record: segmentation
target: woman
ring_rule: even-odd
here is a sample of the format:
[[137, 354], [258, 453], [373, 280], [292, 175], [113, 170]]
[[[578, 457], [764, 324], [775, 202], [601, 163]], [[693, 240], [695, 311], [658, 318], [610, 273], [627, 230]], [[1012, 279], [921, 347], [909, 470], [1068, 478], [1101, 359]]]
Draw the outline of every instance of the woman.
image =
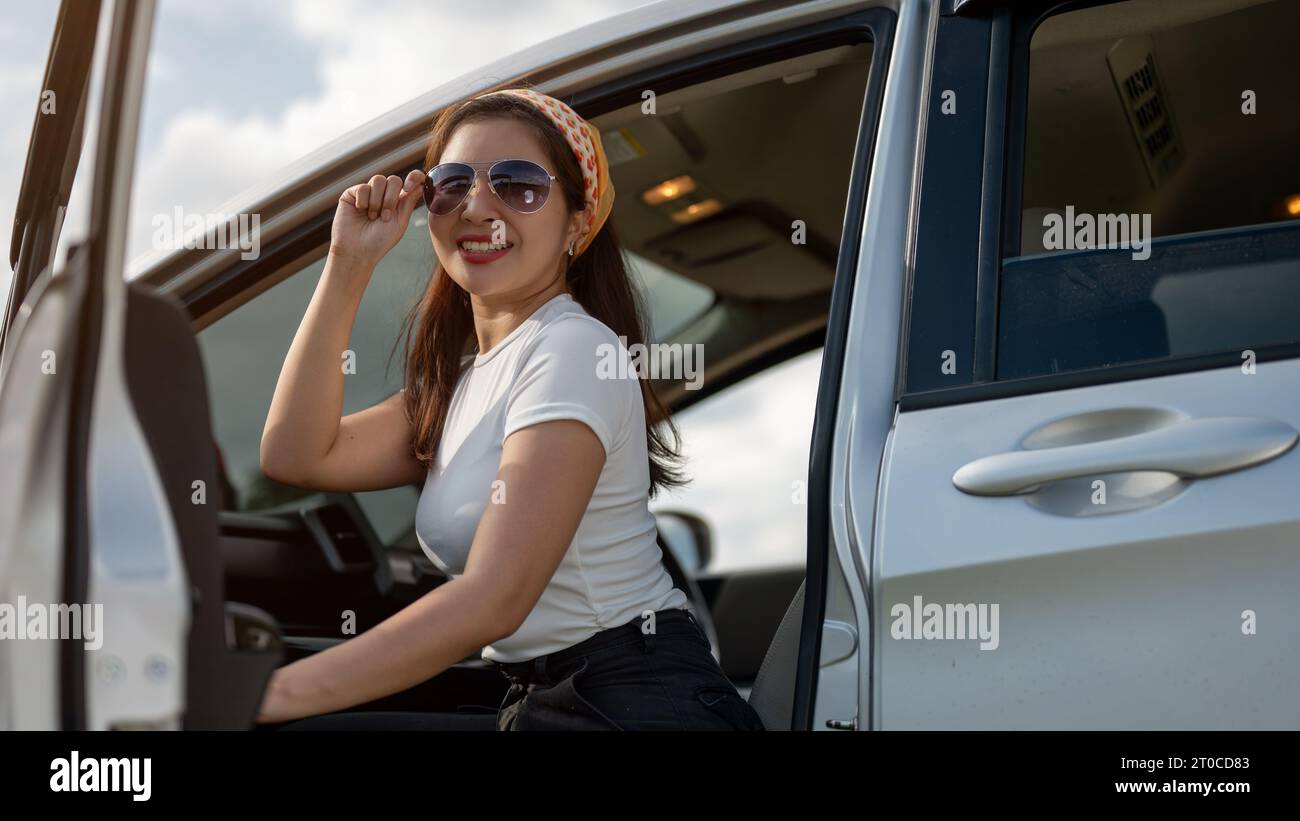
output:
[[[760, 719], [725, 677], [663, 565], [647, 500], [654, 490], [681, 482], [673, 466], [676, 455], [657, 427], [666, 415], [642, 380], [602, 378], [636, 369], [608, 367], [644, 338], [632, 289], [609, 217], [614, 195], [598, 131], [559, 100], [527, 89], [499, 89], [442, 113], [434, 123], [424, 173], [374, 178], [344, 191], [337, 206], [326, 267], [283, 365], [260, 446], [263, 471], [277, 481], [322, 490], [362, 492], [424, 481], [415, 525], [421, 546], [451, 578], [418, 601], [355, 639], [278, 669], [269, 685], [258, 721], [282, 722], [346, 708], [410, 688], [480, 649], [511, 681], [496, 722], [499, 729], [763, 729]], [[429, 234], [440, 267], [418, 309], [419, 327], [408, 341], [405, 388], [382, 403], [340, 419], [344, 389], [341, 361], [362, 294], [377, 263], [399, 241], [421, 196], [429, 210]], [[351, 726], [436, 726], [433, 717], [350, 714]]]

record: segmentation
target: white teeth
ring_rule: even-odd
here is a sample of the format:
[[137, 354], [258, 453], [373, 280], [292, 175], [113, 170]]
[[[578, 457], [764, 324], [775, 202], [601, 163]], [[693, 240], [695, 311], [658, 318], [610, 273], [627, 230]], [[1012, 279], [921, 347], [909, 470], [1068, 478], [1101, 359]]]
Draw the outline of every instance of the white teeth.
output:
[[510, 247], [510, 243], [488, 243], [469, 241], [463, 241], [458, 244], [461, 249], [474, 252], [488, 252], [502, 250]]

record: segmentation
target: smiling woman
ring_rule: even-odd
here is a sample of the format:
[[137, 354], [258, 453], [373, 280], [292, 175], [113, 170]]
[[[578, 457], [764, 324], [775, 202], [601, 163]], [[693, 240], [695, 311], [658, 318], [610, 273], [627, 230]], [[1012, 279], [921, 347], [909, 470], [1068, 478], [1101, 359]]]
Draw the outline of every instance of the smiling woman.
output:
[[[763, 729], [763, 723], [723, 673], [664, 563], [647, 501], [655, 489], [680, 483], [663, 409], [645, 380], [601, 378], [600, 352], [644, 342], [643, 323], [612, 225], [606, 225], [614, 195], [598, 132], [562, 102], [527, 89], [503, 89], [480, 96], [438, 116], [430, 138], [426, 172], [375, 178], [344, 191], [335, 214], [328, 262], [286, 359], [263, 433], [260, 461], [265, 474], [281, 482], [323, 490], [373, 490], [425, 480], [416, 529], [422, 549], [451, 579], [359, 637], [280, 669], [269, 685], [259, 720], [278, 722], [339, 710], [404, 690], [444, 670], [478, 648], [512, 682], [497, 718], [501, 729]], [[411, 316], [404, 390], [340, 420], [344, 381], [340, 366], [360, 300], [380, 259], [397, 245], [422, 194], [429, 212], [428, 236], [439, 263], [424, 297]], [[365, 714], [352, 714], [345, 721], [366, 724]]]

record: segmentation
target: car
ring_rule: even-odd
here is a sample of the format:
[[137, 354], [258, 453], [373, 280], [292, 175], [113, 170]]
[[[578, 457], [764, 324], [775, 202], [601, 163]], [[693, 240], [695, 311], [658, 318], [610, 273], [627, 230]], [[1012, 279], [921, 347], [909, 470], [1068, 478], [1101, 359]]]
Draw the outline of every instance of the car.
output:
[[[343, 188], [377, 173], [402, 175], [421, 166], [430, 118], [504, 77], [562, 98], [601, 130], [620, 194], [612, 217], [644, 292], [655, 342], [706, 351], [703, 380], [671, 367], [652, 384], [673, 415], [726, 404], [776, 366], [821, 351], [814, 412], [806, 475], [763, 475], [762, 497], [735, 503], [787, 507], [806, 522], [806, 563], [740, 572], [714, 568], [710, 510], [657, 507], [666, 566], [704, 620], [717, 657], [771, 730], [1299, 727], [1300, 507], [1296, 502], [1300, 382], [1300, 160], [1294, 151], [1300, 102], [1286, 59], [1300, 9], [1280, 0], [1013, 2], [1006, 0], [803, 0], [779, 3], [666, 0], [561, 36], [421, 95], [247, 191], [231, 214], [257, 215], [257, 253], [233, 243], [164, 250], [127, 266], [125, 237], [153, 3], [121, 3], [91, 14], [63, 0], [45, 80], [66, 116], [36, 118], [17, 214], [0, 382], [0, 599], [104, 605], [99, 641], [0, 642], [0, 727], [250, 729], [271, 671], [369, 628], [447, 579], [421, 552], [412, 525], [418, 486], [371, 493], [311, 493], [269, 481], [258, 468], [258, 439], [280, 363], [324, 263], [334, 205]], [[373, 278], [353, 332], [345, 411], [362, 408], [395, 391], [401, 314], [427, 283], [434, 259], [419, 219]], [[487, 729], [507, 683], [475, 655], [416, 688], [358, 708], [441, 713], [449, 729]]]

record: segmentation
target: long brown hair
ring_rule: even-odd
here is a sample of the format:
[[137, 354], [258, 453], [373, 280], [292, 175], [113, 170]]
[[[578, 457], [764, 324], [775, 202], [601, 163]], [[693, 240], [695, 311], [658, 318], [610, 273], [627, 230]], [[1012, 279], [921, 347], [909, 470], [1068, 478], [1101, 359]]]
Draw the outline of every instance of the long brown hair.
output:
[[[465, 356], [473, 351], [475, 337], [470, 297], [436, 262], [429, 287], [406, 319], [404, 410], [413, 431], [413, 454], [424, 464], [431, 465], [437, 453], [451, 399], [463, 369]], [[642, 307], [632, 284], [611, 218], [607, 221], [584, 252], [571, 261], [566, 273], [568, 293], [593, 317], [605, 324], [629, 346], [645, 342]], [[512, 95], [490, 95], [443, 111], [436, 117], [431, 130], [425, 168], [435, 166], [455, 129], [468, 121], [492, 118], [513, 118], [530, 127], [549, 156], [564, 204], [570, 213], [584, 209], [584, 181], [579, 163], [563, 135], [544, 115]], [[651, 496], [662, 488], [682, 485], [678, 431], [646, 379], [639, 379], [645, 413]]]

